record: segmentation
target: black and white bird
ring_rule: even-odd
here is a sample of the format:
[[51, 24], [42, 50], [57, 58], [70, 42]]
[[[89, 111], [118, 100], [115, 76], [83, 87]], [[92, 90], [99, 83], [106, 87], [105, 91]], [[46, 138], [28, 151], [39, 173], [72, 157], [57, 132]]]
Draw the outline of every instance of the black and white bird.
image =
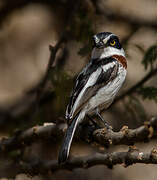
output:
[[97, 34], [93, 36], [93, 48], [91, 58], [89, 62], [85, 67], [79, 74], [76, 79], [76, 80], [66, 112], [66, 118], [68, 122], [68, 128], [61, 147], [59, 154], [58, 163], [65, 163], [68, 157], [72, 141], [77, 125], [84, 119], [85, 115], [90, 115], [96, 113], [100, 119], [104, 121], [104, 123], [107, 128], [109, 127], [107, 123], [103, 120], [99, 112], [103, 109], [107, 109], [110, 106], [123, 83], [125, 79], [127, 72], [126, 70], [127, 66], [127, 62], [125, 57], [125, 53], [120, 43], [118, 38], [115, 34], [108, 32], [103, 32]]

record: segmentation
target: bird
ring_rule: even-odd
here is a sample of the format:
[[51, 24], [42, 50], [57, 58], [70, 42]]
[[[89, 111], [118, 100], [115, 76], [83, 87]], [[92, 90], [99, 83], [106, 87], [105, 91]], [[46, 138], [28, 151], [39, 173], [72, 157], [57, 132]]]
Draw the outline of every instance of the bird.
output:
[[127, 72], [127, 63], [124, 50], [120, 42], [118, 37], [113, 33], [109, 32], [102, 32], [95, 34], [92, 38], [92, 42], [93, 46], [90, 60], [80, 73], [78, 75], [75, 81], [68, 105], [66, 111], [66, 116], [68, 127], [59, 152], [58, 159], [58, 164], [66, 163], [68, 159], [70, 149], [73, 137], [78, 124], [82, 122], [86, 115], [91, 115], [96, 114], [99, 120], [102, 121], [107, 129], [111, 127], [108, 124], [101, 115], [100, 113], [103, 109], [107, 109], [112, 103], [119, 90], [123, 84], [125, 80]]

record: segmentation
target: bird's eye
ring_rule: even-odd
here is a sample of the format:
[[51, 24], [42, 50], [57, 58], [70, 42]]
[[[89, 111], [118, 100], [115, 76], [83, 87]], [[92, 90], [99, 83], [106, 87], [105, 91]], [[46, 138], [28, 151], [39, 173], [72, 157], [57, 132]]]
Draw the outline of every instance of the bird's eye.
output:
[[110, 44], [111, 46], [115, 46], [116, 42], [115, 40], [111, 40]]

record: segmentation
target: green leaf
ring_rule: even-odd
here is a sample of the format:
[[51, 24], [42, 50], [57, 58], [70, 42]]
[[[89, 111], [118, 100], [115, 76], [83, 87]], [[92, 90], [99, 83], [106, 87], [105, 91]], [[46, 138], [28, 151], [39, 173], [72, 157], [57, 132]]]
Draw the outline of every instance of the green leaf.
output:
[[153, 64], [157, 58], [157, 45], [154, 45], [149, 48], [148, 49], [146, 52], [142, 61], [143, 66], [144, 64], [145, 69], [147, 69], [150, 65], [151, 70], [153, 68]]
[[137, 93], [142, 96], [143, 100], [144, 99], [154, 100], [157, 104], [157, 88], [155, 87], [149, 86], [151, 87], [142, 87], [137, 90]]

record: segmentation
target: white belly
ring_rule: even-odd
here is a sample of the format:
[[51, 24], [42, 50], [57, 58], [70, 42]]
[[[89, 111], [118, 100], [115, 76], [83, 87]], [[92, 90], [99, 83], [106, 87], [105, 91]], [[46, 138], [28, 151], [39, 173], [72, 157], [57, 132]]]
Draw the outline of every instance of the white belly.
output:
[[110, 82], [99, 90], [96, 95], [92, 97], [89, 101], [89, 102], [86, 106], [86, 112], [88, 113], [92, 112], [95, 108], [103, 105], [104, 110], [105, 109], [111, 104], [115, 97], [122, 85], [125, 79], [126, 75], [126, 70], [121, 66], [120, 65], [119, 70], [117, 76], [114, 80]]

